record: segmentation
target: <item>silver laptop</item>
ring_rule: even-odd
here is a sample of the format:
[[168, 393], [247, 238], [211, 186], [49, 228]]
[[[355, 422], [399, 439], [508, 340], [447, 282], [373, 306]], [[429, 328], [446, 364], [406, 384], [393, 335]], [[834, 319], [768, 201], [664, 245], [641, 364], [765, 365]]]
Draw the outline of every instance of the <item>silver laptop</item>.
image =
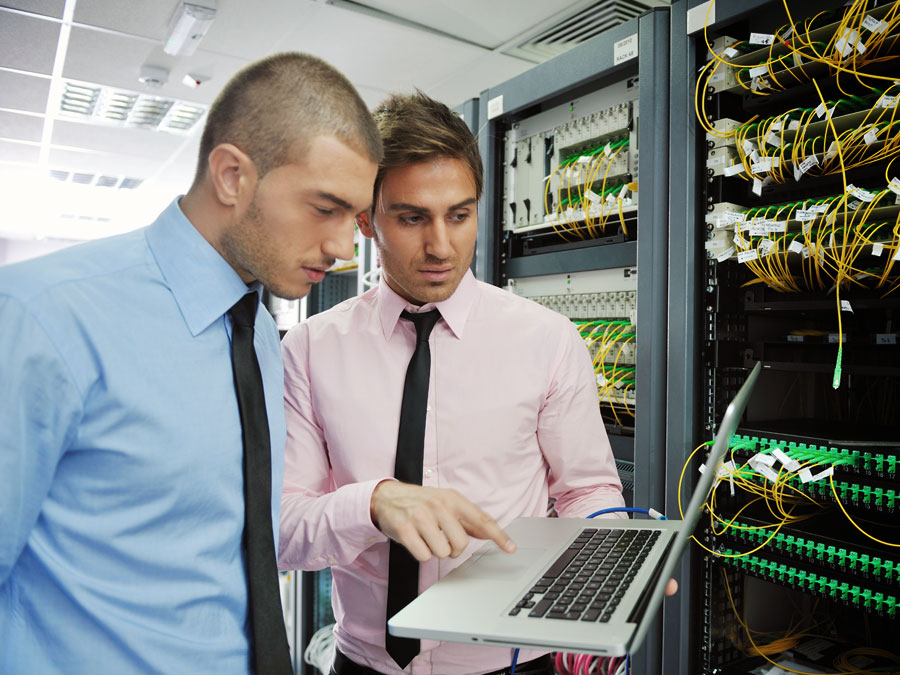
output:
[[519, 546], [515, 554], [503, 553], [492, 541], [485, 544], [471, 558], [437, 582], [387, 622], [392, 635], [463, 643], [568, 651], [613, 656], [634, 652], [641, 644], [663, 599], [666, 583], [672, 575], [689, 540], [748, 401], [761, 367], [758, 362], [724, 415], [704, 471], [698, 481], [683, 521], [535, 518], [517, 518], [505, 530]]

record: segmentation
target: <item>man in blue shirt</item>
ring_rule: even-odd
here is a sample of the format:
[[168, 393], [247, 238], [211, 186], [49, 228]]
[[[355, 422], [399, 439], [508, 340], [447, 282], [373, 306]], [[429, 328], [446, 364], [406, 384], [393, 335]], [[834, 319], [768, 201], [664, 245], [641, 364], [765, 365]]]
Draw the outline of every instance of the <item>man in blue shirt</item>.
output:
[[[317, 58], [299, 54], [279, 54], [248, 66], [231, 80], [212, 107], [203, 134], [196, 177], [187, 195], [174, 201], [150, 227], [0, 269], [0, 670], [5, 674], [253, 672], [244, 548], [244, 487], [242, 430], [232, 373], [230, 308], [248, 293], [266, 287], [281, 298], [303, 297], [336, 258], [351, 258], [354, 216], [369, 208], [382, 143], [366, 107], [346, 78]], [[280, 346], [273, 320], [264, 312], [256, 312], [254, 346], [262, 378], [271, 449], [271, 516], [277, 544], [285, 433]]]

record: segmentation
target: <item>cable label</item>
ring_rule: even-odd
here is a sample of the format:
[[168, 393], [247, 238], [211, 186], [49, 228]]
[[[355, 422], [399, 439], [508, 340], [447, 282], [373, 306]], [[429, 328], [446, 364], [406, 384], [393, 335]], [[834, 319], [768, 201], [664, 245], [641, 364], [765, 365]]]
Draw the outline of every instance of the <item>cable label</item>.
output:
[[775, 457], [784, 467], [788, 472], [795, 472], [799, 470], [801, 465], [798, 461], [791, 458], [783, 452], [782, 448], [775, 448], [772, 453]]
[[755, 33], [751, 33], [748, 42], [749, 44], [764, 45], [772, 45], [774, 41], [775, 37], [773, 34]]
[[881, 33], [886, 31], [888, 27], [888, 23], [876, 19], [870, 15], [866, 15], [862, 22], [862, 28], [863, 28], [875, 34]]
[[718, 255], [716, 258], [717, 262], [723, 262], [731, 258], [735, 253], [735, 248], [732, 246]]
[[814, 166], [820, 165], [817, 155], [811, 155], [802, 161], [795, 169], [794, 175], [796, 181], [799, 181], [802, 176]]
[[743, 251], [738, 252], [738, 263], [745, 263], [749, 262], [758, 258], [758, 252], [754, 249]]

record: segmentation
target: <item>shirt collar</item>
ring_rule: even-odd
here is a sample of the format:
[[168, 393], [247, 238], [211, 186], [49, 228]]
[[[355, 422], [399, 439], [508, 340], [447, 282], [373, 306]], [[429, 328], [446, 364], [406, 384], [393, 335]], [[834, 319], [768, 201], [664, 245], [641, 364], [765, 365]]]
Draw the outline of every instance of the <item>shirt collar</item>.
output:
[[148, 245], [192, 335], [197, 336], [224, 314], [244, 295], [251, 290], [260, 291], [260, 286], [257, 282], [248, 287], [232, 267], [198, 231], [179, 208], [179, 196], [167, 207], [147, 230]]
[[478, 294], [478, 285], [470, 269], [467, 270], [453, 294], [445, 300], [437, 303], [429, 303], [420, 307], [413, 305], [390, 288], [383, 276], [377, 290], [378, 308], [384, 336], [387, 340], [393, 333], [401, 314], [405, 310], [414, 312], [427, 311], [436, 307], [440, 312], [443, 319], [457, 339], [462, 339], [465, 325], [469, 314]]

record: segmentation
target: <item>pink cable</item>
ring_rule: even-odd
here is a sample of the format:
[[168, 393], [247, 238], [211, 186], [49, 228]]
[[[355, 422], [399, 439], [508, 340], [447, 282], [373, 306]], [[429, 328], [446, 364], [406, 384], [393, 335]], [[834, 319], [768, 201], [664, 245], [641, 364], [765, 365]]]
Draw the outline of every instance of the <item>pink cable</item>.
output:
[[569, 675], [567, 670], [563, 664], [563, 655], [560, 651], [554, 654], [554, 665], [556, 672], [560, 675]]
[[584, 675], [584, 661], [585, 657], [584, 654], [575, 654], [575, 675]]

